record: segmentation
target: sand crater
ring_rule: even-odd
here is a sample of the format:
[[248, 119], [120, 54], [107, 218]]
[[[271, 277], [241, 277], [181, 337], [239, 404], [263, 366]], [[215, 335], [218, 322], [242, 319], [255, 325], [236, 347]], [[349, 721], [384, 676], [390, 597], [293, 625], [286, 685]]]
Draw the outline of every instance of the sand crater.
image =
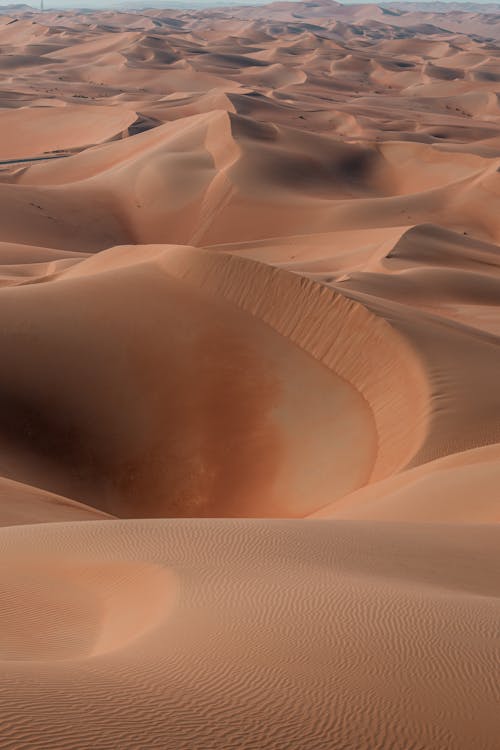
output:
[[55, 661], [79, 659], [101, 655], [124, 648], [163, 621], [171, 608], [175, 594], [175, 575], [164, 567], [144, 563], [116, 562], [70, 562], [38, 560], [28, 561], [14, 560], [4, 566], [0, 579], [0, 627], [2, 634], [0, 645], [0, 661]]

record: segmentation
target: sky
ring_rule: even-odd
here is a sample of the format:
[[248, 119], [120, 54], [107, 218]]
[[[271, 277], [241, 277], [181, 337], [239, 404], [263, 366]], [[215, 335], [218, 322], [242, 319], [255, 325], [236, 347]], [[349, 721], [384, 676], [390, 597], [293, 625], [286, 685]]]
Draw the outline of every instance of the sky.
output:
[[[145, 0], [137, 0], [136, 6], [133, 0], [44, 0], [45, 9], [76, 8], [85, 8], [100, 9], [119, 8], [124, 5], [129, 9], [135, 7], [139, 8], [150, 7], [184, 7], [188, 8], [199, 7], [211, 7], [225, 5], [257, 5], [273, 1], [271, 0]], [[345, 4], [371, 3], [378, 4], [386, 4], [392, 0], [337, 0]], [[40, 3], [35, 0], [13, 0], [11, 4], [27, 4], [39, 10]], [[489, 0], [461, 0], [464, 2], [482, 4], [500, 4], [500, 0], [496, 3]], [[0, 8], [10, 3], [0, 0]], [[438, 0], [442, 2], [460, 2], [460, 0]], [[427, 0], [432, 5], [433, 0]], [[403, 4], [404, 0], [397, 0]], [[425, 0], [417, 0], [424, 3]]]

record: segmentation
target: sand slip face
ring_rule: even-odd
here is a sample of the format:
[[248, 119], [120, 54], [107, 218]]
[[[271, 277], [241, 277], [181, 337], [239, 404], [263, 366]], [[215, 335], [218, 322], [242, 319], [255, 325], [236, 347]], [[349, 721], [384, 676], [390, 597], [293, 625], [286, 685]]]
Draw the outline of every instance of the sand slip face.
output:
[[[417, 453], [424, 438], [428, 395], [424, 373], [402, 338], [360, 306], [296, 276], [247, 260], [181, 247], [117, 248], [94, 256], [40, 282], [5, 287], [0, 296], [9, 366], [4, 367], [2, 385], [4, 416], [2, 473], [77, 499], [117, 515], [221, 515], [304, 516], [331, 500], [402, 467]], [[36, 393], [23, 372], [38, 371], [40, 387]], [[384, 376], [371, 377], [377, 365]], [[391, 383], [391, 401], [387, 399], [387, 383]], [[394, 404], [403, 420], [394, 418]]]
[[500, 411], [500, 197], [499, 16], [493, 7], [440, 4], [344, 5], [325, 0], [212, 9], [45, 11], [9, 6], [0, 19], [0, 747], [9, 750], [236, 750], [498, 750], [498, 691]]

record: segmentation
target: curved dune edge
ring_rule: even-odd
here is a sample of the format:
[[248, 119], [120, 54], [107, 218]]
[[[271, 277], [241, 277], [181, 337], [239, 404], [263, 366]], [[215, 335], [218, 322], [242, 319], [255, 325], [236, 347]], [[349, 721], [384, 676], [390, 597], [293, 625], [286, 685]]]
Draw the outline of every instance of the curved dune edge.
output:
[[0, 527], [25, 524], [84, 520], [103, 520], [114, 517], [98, 509], [28, 484], [23, 483], [4, 477], [0, 477]]
[[25, 551], [23, 555], [3, 554], [3, 571], [0, 575], [0, 589], [3, 600], [9, 603], [1, 609], [2, 627], [2, 639], [0, 645], [0, 663], [13, 662], [55, 662], [99, 656], [126, 648], [164, 620], [176, 596], [175, 575], [165, 567], [137, 561], [97, 559], [79, 559], [70, 554], [60, 559], [56, 552], [31, 553]]
[[[134, 252], [114, 251], [75, 266], [69, 272], [40, 278], [0, 293], [0, 315], [4, 322], [2, 341], [6, 359], [0, 390], [5, 405], [2, 430], [4, 474], [95, 506], [120, 516], [224, 515], [300, 517], [366, 484], [378, 449], [372, 412], [358, 391], [261, 320], [168, 274], [147, 249], [139, 248]], [[17, 336], [19, 318], [34, 321], [31, 338]], [[31, 372], [37, 372], [38, 391], [32, 384]], [[31, 403], [27, 418], [24, 403]]]
[[377, 483], [361, 488], [313, 513], [309, 517], [360, 520], [447, 523], [481, 523], [488, 524], [500, 522], [500, 505], [498, 501], [498, 488], [500, 481], [500, 444], [494, 444], [452, 454], [415, 467]]
[[13, 4], [0, 15], [0, 290], [0, 750], [500, 750], [499, 628], [500, 596], [500, 10], [466, 3], [342, 5], [334, 0], [299, 0], [254, 7], [37, 10]]
[[309, 279], [246, 258], [220, 253], [213, 253], [176, 246], [161, 256], [162, 265], [167, 272], [200, 287], [211, 294], [220, 296], [263, 321], [354, 386], [363, 396], [372, 410], [378, 436], [378, 452], [369, 481], [376, 481], [404, 467], [418, 451], [426, 435], [429, 398], [429, 383], [422, 364], [410, 346], [390, 325], [360, 305]]
[[404, 338], [385, 321], [369, 311], [360, 304], [313, 280], [248, 258], [181, 245], [143, 245], [139, 246], [118, 246], [90, 257], [59, 275], [60, 279], [102, 272], [122, 266], [155, 261], [166, 273], [200, 289], [211, 296], [228, 302], [265, 323], [350, 384], [362, 395], [372, 412], [376, 428], [378, 449], [368, 482], [384, 478], [406, 466], [422, 445], [426, 436], [430, 401], [428, 376], [421, 361]]

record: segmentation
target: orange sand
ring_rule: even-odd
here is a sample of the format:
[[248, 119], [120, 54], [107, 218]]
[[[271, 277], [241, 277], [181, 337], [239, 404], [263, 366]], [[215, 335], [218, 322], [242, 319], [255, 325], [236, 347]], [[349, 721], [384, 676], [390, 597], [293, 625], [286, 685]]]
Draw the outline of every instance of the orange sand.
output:
[[198, 10], [46, 11], [7, 7], [0, 16], [0, 746], [4, 750], [182, 750], [496, 750], [500, 736], [497, 638], [500, 606], [500, 102], [500, 15], [489, 6], [355, 5], [318, 1]]

